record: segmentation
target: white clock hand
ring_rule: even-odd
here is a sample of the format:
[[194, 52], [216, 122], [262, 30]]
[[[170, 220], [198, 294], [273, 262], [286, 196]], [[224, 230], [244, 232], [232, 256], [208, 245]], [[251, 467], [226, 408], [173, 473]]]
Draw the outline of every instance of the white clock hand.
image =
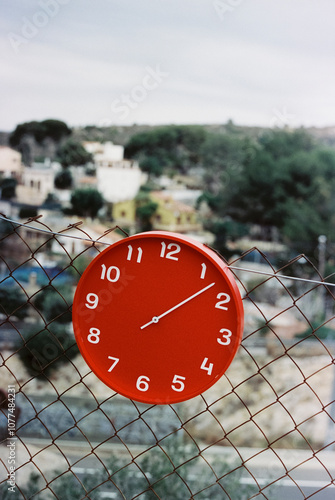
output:
[[209, 285], [208, 285], [189, 297], [184, 300], [168, 310], [158, 316], [154, 316], [151, 321], [141, 326], [141, 330], [153, 323], [157, 323], [160, 319], [178, 308], [196, 297], [215, 285], [215, 282], [214, 282]]

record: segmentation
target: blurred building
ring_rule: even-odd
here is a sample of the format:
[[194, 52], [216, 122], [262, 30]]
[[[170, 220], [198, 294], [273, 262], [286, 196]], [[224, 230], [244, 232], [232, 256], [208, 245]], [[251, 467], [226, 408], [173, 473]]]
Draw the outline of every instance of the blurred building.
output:
[[155, 191], [150, 194], [151, 199], [158, 205], [155, 213], [153, 216], [152, 221], [153, 229], [160, 230], [164, 230], [184, 233], [188, 233], [194, 231], [199, 231], [203, 228], [200, 222], [199, 222], [196, 209], [180, 201], [174, 199], [171, 195], [166, 193], [163, 191]]
[[5, 146], [0, 146], [0, 176], [7, 178], [14, 178], [19, 181], [21, 177], [23, 170], [23, 166], [21, 158], [21, 153], [20, 153], [9, 147]]
[[93, 142], [84, 142], [83, 145], [88, 152], [92, 153], [96, 170], [97, 186], [98, 191], [102, 194], [107, 204], [129, 201], [134, 199], [146, 178], [139, 167], [138, 162], [131, 160], [124, 159], [124, 146], [116, 145], [110, 142], [103, 143]]

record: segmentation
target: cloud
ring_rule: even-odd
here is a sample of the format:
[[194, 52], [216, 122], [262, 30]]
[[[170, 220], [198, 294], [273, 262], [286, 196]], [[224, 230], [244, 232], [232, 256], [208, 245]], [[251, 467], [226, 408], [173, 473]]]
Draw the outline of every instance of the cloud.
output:
[[[267, 125], [273, 119], [273, 110], [285, 108], [294, 116], [294, 125], [332, 125], [334, 104], [333, 90], [335, 75], [333, 60], [335, 37], [333, 26], [335, 7], [333, 0], [304, 0], [273, 2], [266, 0], [223, 0], [231, 7], [222, 19], [217, 13], [214, 1], [202, 0], [144, 0], [140, 2], [133, 0], [95, 0], [52, 0], [14, 1], [4, 6], [0, 27], [5, 35], [0, 42], [2, 58], [0, 69], [2, 86], [0, 129], [10, 130], [19, 122], [56, 116], [72, 125], [107, 121], [125, 124], [120, 115], [111, 110], [112, 103], [142, 84], [147, 68], [158, 66], [169, 75], [128, 114], [126, 122], [158, 123], [223, 122], [230, 118], [241, 124]], [[9, 37], [10, 32], [21, 36], [24, 23], [36, 23], [42, 2], [59, 3], [57, 13], [47, 19], [40, 15], [40, 26], [32, 37], [21, 44], [15, 52]]]

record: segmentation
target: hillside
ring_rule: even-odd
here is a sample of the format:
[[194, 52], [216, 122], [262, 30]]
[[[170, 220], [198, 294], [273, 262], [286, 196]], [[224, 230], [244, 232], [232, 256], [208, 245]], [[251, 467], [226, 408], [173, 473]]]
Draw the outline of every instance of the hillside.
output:
[[[129, 126], [119, 126], [99, 127], [94, 125], [90, 125], [82, 127], [73, 128], [72, 137], [79, 141], [97, 141], [102, 142], [111, 141], [116, 144], [126, 145], [131, 137], [139, 133], [160, 127], [160, 125], [133, 124]], [[233, 133], [240, 137], [246, 137], [255, 138], [267, 130], [267, 128], [254, 126], [240, 126], [229, 122], [225, 124], [205, 124], [201, 125], [209, 132], [222, 134]], [[306, 129], [310, 134], [325, 144], [335, 147], [335, 126], [319, 128], [317, 127], [311, 127]], [[0, 145], [9, 145], [9, 139], [11, 132], [0, 131]]]

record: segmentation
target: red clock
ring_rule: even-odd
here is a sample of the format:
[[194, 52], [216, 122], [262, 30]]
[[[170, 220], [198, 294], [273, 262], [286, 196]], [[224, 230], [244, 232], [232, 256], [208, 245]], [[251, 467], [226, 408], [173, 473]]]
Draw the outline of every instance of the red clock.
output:
[[121, 240], [104, 250], [92, 261], [83, 274], [76, 290], [73, 306], [73, 322], [76, 340], [83, 357], [96, 376], [108, 386], [120, 394], [136, 401], [153, 404], [177, 403], [194, 397], [207, 390], [224, 374], [234, 357], [241, 342], [243, 327], [243, 310], [242, 301], [234, 278], [227, 266], [213, 250], [183, 235], [158, 231], [137, 234]]

